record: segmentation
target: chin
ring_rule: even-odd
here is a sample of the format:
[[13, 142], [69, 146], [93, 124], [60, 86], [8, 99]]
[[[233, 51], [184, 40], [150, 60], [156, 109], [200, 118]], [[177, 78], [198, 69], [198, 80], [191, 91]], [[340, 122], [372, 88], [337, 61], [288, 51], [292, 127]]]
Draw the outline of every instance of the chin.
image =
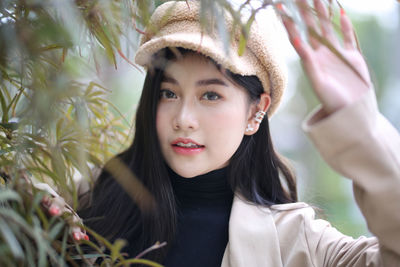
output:
[[201, 175], [202, 173], [190, 171], [180, 170], [176, 170], [176, 171], [174, 170], [177, 174], [185, 178], [191, 178]]
[[185, 178], [192, 178], [206, 173], [210, 171], [207, 170], [203, 171], [199, 170], [196, 170], [192, 168], [171, 168], [174, 172], [181, 176]]

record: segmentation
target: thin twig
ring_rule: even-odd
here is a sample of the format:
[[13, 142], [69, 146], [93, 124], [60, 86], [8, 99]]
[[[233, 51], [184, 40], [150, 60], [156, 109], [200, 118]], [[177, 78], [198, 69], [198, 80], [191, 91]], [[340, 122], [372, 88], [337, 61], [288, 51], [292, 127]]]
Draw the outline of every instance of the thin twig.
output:
[[148, 248], [136, 256], [135, 259], [139, 259], [140, 258], [149, 252], [154, 250], [157, 249], [158, 249], [166, 245], [167, 244], [166, 242], [160, 243], [157, 241], [154, 245]]
[[141, 69], [135, 64], [131, 61], [124, 55], [120, 49], [117, 49], [118, 54], [126, 61], [131, 65], [137, 69], [140, 73], [143, 73]]

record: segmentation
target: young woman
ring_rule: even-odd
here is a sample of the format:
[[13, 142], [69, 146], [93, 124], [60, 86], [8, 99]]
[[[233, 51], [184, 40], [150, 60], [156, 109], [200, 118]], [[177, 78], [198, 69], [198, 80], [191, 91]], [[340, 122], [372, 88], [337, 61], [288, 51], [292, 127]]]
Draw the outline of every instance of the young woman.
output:
[[[400, 135], [378, 112], [366, 64], [356, 45], [350, 20], [342, 10], [340, 19], [343, 36], [343, 45], [336, 37], [325, 7], [320, 0], [313, 1], [320, 21], [315, 21], [307, 8], [306, 0], [300, 0], [300, 6], [304, 20], [313, 31], [321, 33], [347, 60], [342, 60], [311, 36], [309, 44], [299, 38], [300, 34], [292, 21], [284, 16], [283, 21], [291, 41], [302, 60], [306, 72], [322, 106], [306, 120], [304, 127], [328, 163], [337, 171], [353, 180], [355, 197], [367, 221], [370, 231], [377, 237], [353, 239], [338, 232], [325, 221], [314, 219], [314, 210], [306, 204], [297, 202], [295, 179], [289, 168], [274, 150], [269, 132], [268, 120], [276, 109], [287, 80], [278, 53], [276, 18], [272, 13], [264, 25], [253, 24], [245, 53], [241, 56], [237, 56], [238, 42], [234, 37], [227, 52], [217, 33], [202, 33], [199, 21], [199, 4], [194, 1], [165, 3], [156, 10], [136, 56], [136, 61], [148, 69], [136, 117], [135, 137], [132, 146], [109, 162], [98, 179], [91, 197], [90, 206], [79, 212], [85, 224], [111, 240], [122, 238], [130, 242], [125, 251], [135, 256], [158, 241], [166, 241], [167, 245], [143, 256], [171, 266], [378, 266], [400, 266]], [[119, 184], [134, 184], [129, 189]], [[233, 26], [228, 18], [227, 29]], [[284, 14], [283, 8], [279, 6], [280, 13]]]

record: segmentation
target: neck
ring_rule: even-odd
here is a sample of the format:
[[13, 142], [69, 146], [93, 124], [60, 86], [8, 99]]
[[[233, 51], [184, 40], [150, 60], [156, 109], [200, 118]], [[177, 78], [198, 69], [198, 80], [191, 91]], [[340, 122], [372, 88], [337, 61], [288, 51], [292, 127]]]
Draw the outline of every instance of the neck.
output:
[[179, 205], [188, 206], [203, 204], [206, 205], [231, 205], [233, 197], [233, 192], [228, 182], [227, 171], [227, 167], [221, 169], [215, 170], [208, 173], [191, 178], [185, 178], [175, 173], [175, 172], [168, 168], [169, 174], [176, 198]]

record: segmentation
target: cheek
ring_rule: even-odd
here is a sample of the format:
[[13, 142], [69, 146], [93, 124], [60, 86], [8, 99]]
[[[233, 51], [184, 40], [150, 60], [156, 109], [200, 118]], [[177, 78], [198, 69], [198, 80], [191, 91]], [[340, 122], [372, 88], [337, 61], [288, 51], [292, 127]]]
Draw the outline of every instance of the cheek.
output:
[[[212, 120], [215, 125], [215, 131], [218, 132], [224, 132], [227, 138], [231, 136], [241, 135], [245, 124], [245, 120], [242, 118], [244, 118], [241, 113], [235, 112], [235, 110], [232, 110], [234, 111], [224, 114], [224, 113], [216, 115], [214, 115], [214, 119]], [[229, 134], [225, 133], [228, 132]]]
[[228, 109], [223, 113], [225, 114], [221, 114], [220, 122], [224, 127], [230, 131], [232, 136], [240, 136], [244, 134], [245, 126], [247, 125], [248, 107], [246, 104], [241, 101], [237, 101], [232, 105], [230, 105]]
[[[224, 151], [227, 153], [232, 154], [236, 151], [240, 144], [243, 138], [245, 131], [245, 127], [247, 123], [247, 112], [244, 105], [235, 105], [223, 110], [223, 111], [213, 114], [212, 118], [208, 123], [213, 130], [213, 136], [215, 136], [215, 142], [221, 144], [218, 147], [222, 146], [220, 151]], [[214, 125], [210, 125], [211, 122]]]

